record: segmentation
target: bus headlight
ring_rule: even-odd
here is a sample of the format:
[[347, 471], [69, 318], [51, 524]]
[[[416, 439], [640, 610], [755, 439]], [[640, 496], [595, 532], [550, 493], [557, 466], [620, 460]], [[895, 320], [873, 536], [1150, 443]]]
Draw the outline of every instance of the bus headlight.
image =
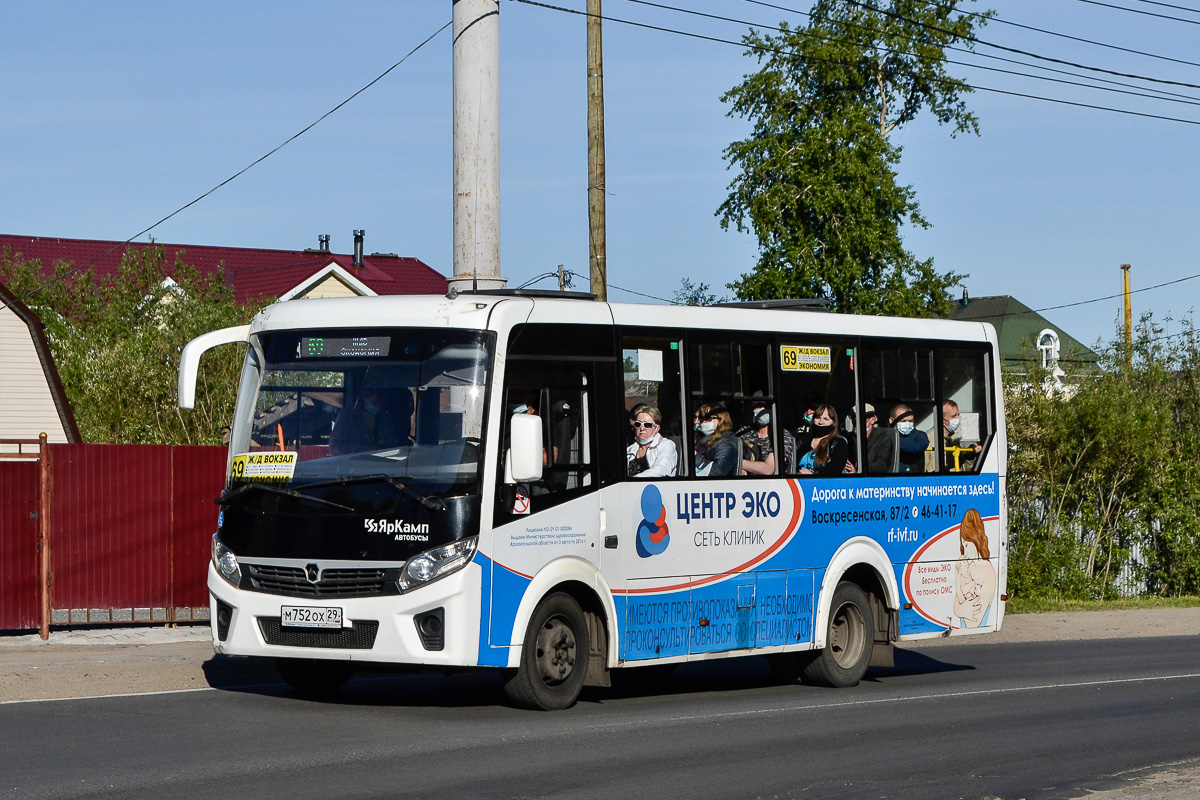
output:
[[403, 591], [453, 572], [465, 566], [473, 557], [477, 544], [477, 537], [472, 537], [426, 551], [409, 560], [404, 567], [397, 582], [399, 589]]
[[212, 540], [211, 556], [213, 564], [220, 576], [235, 587], [239, 586], [241, 579], [241, 571], [236, 557], [232, 550], [221, 543], [214, 533]]

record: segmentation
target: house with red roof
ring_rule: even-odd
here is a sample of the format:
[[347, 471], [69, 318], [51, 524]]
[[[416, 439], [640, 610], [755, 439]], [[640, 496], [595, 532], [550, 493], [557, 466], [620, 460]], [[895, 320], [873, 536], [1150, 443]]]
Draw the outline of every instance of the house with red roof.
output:
[[7, 250], [9, 259], [38, 260], [48, 278], [56, 262], [64, 261], [75, 267], [90, 267], [98, 277], [118, 275], [124, 252], [160, 246], [164, 252], [164, 262], [169, 265], [179, 260], [194, 267], [202, 274], [210, 274], [224, 268], [224, 282], [232, 287], [239, 303], [269, 297], [282, 299], [367, 295], [444, 294], [447, 290], [447, 278], [418, 259], [389, 253], [364, 253], [365, 232], [354, 231], [354, 252], [347, 254], [331, 253], [328, 235], [319, 236], [318, 247], [301, 250], [284, 250], [156, 243], [128, 243], [115, 241], [8, 235], [0, 234], [0, 250]]

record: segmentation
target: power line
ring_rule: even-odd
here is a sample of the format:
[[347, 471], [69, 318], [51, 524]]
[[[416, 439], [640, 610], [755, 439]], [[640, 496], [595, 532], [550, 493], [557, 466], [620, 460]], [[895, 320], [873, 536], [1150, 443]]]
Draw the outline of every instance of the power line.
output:
[[[447, 22], [379, 75], [311, 123], [265, 154], [200, 195], [124, 241], [116, 244], [101, 254], [66, 272], [42, 283], [26, 292], [17, 299], [22, 301], [48, 287], [53, 285], [99, 261], [115, 251], [131, 243], [136, 239], [150, 232], [187, 209], [203, 200], [261, 163], [312, 129], [384, 78], [450, 26], [453, 22]], [[0, 310], [7, 308], [7, 303], [0, 304]]]
[[621, 287], [609, 282], [607, 287], [634, 295], [646, 298], [660, 301], [669, 305], [678, 305], [674, 301]]
[[[956, 7], [953, 9], [962, 14], [985, 19], [1002, 24], [1047, 35], [1091, 45], [1160, 60], [1191, 66], [1200, 67], [1200, 63], [1149, 52], [1124, 47], [1108, 43], [1101, 42], [1007, 20], [997, 16], [988, 16]], [[753, 3], [755, 0], [746, 0]]]
[[[998, 17], [993, 17], [974, 11], [969, 11], [954, 5], [954, 11], [964, 14], [968, 17], [975, 17], [1004, 25], [1008, 25], [1025, 30], [1029, 30], [1050, 36], [1054, 36], [1075, 42], [1079, 42], [1135, 55], [1142, 55], [1149, 59], [1157, 59], [1161, 61], [1169, 61], [1191, 67], [1200, 67], [1200, 61], [1189, 61], [1185, 59], [1176, 59], [1171, 56], [1158, 53], [1151, 53], [1106, 42], [1100, 42], [1072, 35], [1020, 23], [1015, 23], [1011, 20]], [[783, 6], [779, 6], [763, 0], [744, 0], [744, 2], [777, 10], [800, 14], [805, 17], [812, 17], [810, 13]]]
[[[1052, 78], [1028, 73], [981, 65], [943, 57], [938, 59], [944, 63], [1068, 85], [1158, 100], [1195, 105], [1200, 105], [1200, 98], [1172, 93], [1166, 93], [1183, 99], [1174, 99], [1145, 93], [1144, 87], [1087, 77], [1086, 80], [1099, 80], [1126, 87], [1134, 91], [1126, 91], [1084, 83]], [[646, 0], [627, 0], [627, 2], [711, 19], [775, 31], [783, 34], [782, 28], [663, 4]], [[988, 58], [992, 58], [1036, 69], [1048, 69], [1005, 58], [977, 53], [968, 49], [949, 46], [945, 49]], [[808, 38], [814, 38], [821, 41], [843, 43], [847, 41], [800, 31], [794, 31]], [[880, 46], [880, 51], [895, 55], [918, 57], [914, 53]], [[793, 11], [784, 7], [763, 2], [759, 0], [745, 0], [752, 3], [786, 11]], [[1076, 74], [1058, 70], [1053, 71], [1082, 78]], [[795, 13], [812, 18], [807, 12], [795, 11]], [[985, 16], [971, 12], [960, 12], [980, 17]], [[855, 27], [863, 27], [850, 23]], [[862, 44], [854, 40], [854, 44]]]
[[[1124, 11], [1131, 13], [1191, 24], [1200, 24], [1200, 21], [1183, 18], [1137, 9], [1130, 8], [1097, 0], [1079, 0], [1079, 2]], [[1184, 9], [1195, 12], [1193, 9]], [[1183, 8], [1178, 6], [1171, 6], [1177, 8]]]
[[1012, 91], [982, 86], [975, 84], [965, 84], [976, 90], [1001, 94], [1028, 99], [1034, 99], [1064, 105], [1123, 114], [1140, 117], [1181, 123], [1191, 125], [1200, 125], [1200, 121], [1173, 117], [1091, 104]]
[[[1183, 98], [1187, 100], [1200, 100], [1194, 96], [1152, 87], [1146, 87], [1129, 83], [1093, 76], [1084, 76], [1079, 73], [1039, 64], [1031, 64], [1027, 62], [988, 53], [981, 53], [971, 49], [952, 46], [946, 46], [946, 50], [964, 53], [980, 58], [1001, 62], [1073, 77], [1085, 78], [1089, 80], [1142, 91], [1152, 92], [1166, 96]], [[744, 0], [744, 2], [811, 18], [810, 13], [760, 0]], [[988, 68], [966, 62], [958, 61], [943, 58], [944, 62], [984, 69]], [[983, 15], [956, 8], [961, 13], [983, 17]], [[852, 27], [863, 29], [863, 26], [848, 22]], [[1037, 79], [1037, 76], [1020, 73], [1014, 73]], [[1005, 22], [996, 17], [988, 17], [989, 20]], [[816, 37], [828, 42], [828, 37]], [[769, 26], [758, 26], [778, 30]], [[1153, 95], [1142, 95], [1156, 99]], [[1102, 88], [1093, 86], [1089, 88]]]
[[1200, 14], [1200, 9], [1185, 6], [1162, 2], [1158, 2], [1157, 0], [1138, 0], [1136, 1], [1152, 5], [1186, 11], [1192, 13]]
[[[1200, 89], [1200, 84], [1195, 84], [1115, 71], [1042, 55], [985, 41], [973, 36], [960, 37], [984, 46], [1049, 62], [1095, 72], [1157, 83]], [[929, 30], [954, 35], [953, 33], [942, 28], [914, 20], [894, 12], [888, 11], [858, 0], [846, 0], [851, 4], [866, 10], [872, 11], [897, 20], [910, 23]], [[1081, 2], [1095, 2], [1095, 0], [1081, 0]]]
[[[943, 57], [939, 58], [943, 63], [1022, 77], [1109, 92], [1157, 100], [1193, 105], [1200, 105], [1200, 98], [1152, 89], [1147, 90], [1143, 87], [1095, 78], [1087, 77], [1086, 80], [1097, 80], [1126, 87], [1133, 91], [1126, 91], [1084, 83], [1053, 78], [1028, 73], [971, 63]], [[744, 20], [687, 9], [654, 2], [650, 0], [626, 0], [632, 3], [706, 18], [784, 33], [780, 27], [760, 24]], [[985, 54], [979, 54], [967, 49], [950, 46], [946, 48], [957, 52], [964, 52], [987, 58], [992, 58], [1037, 69], [1050, 69]], [[800, 31], [795, 31], [797, 34], [827, 42], [845, 43], [847, 41]], [[917, 57], [915, 53], [880, 46], [879, 50], [890, 54]], [[746, 0], [749, 2], [791, 12], [790, 9], [756, 0]], [[1147, 91], [1153, 91], [1175, 96], [1183, 99], [1176, 99], [1144, 93]], [[1110, 110], [1121, 111], [1118, 109], [1110, 109], [1106, 107], [1083, 104], [1078, 104], [1085, 107], [1103, 110]], [[1083, 76], [1059, 70], [1052, 70], [1060, 73], [1082, 78]], [[805, 16], [812, 17], [807, 12], [795, 11], [795, 13]], [[1034, 95], [1019, 95], [1025, 97], [1037, 99]], [[1173, 119], [1165, 116], [1164, 119]], [[856, 45], [862, 43], [855, 41]], [[854, 24], [854, 27], [862, 28]], [[924, 23], [914, 23], [920, 25]]]
[[[1200, 121], [1186, 119], [1097, 105], [1064, 100], [1044, 96], [998, 89], [968, 83], [964, 81], [954, 81], [969, 89], [989, 92], [1115, 113], [1174, 122], [1191, 125], [1200, 125]], [[764, 53], [786, 56], [796, 55], [792, 52], [731, 40], [605, 15], [601, 15], [603, 20], [645, 29], [707, 41], [731, 45]], [[579, 16], [590, 16], [586, 12], [554, 5], [536, 0], [516, 0], [518, 3]], [[982, 69], [989, 69], [978, 65], [960, 64]]]
[[[1017, 312], [1007, 312], [993, 316], [997, 317], [1023, 315], [1030, 313], [1038, 313], [1076, 307], [1124, 297], [1124, 291], [1115, 294], [1069, 303]], [[1137, 289], [1131, 290], [1130, 295], [1158, 289], [1188, 281], [1200, 278], [1200, 273]]]

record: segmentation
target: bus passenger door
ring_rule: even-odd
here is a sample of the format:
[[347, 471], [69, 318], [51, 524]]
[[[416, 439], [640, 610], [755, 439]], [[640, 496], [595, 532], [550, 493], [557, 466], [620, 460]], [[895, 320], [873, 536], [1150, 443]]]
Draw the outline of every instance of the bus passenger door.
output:
[[[601, 512], [597, 472], [594, 381], [592, 365], [539, 361], [515, 361], [509, 365], [504, 388], [505, 413], [500, 448], [492, 549], [490, 644], [497, 646], [519, 644], [525, 632], [513, 628], [516, 611], [533, 576], [557, 560], [572, 558], [599, 565]], [[536, 415], [543, 424], [542, 479], [523, 483], [505, 483], [505, 460], [509, 446], [510, 420], [516, 414]]]

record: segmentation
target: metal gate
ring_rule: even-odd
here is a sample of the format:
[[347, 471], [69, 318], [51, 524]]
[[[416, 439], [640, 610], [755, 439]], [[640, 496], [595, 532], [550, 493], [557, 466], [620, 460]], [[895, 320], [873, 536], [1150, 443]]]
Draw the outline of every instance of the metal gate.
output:
[[0, 630], [39, 628], [45, 639], [50, 625], [162, 623], [208, 620], [206, 577], [211, 537], [218, 512], [213, 502], [223, 489], [226, 448], [153, 445], [47, 444], [43, 441], [0, 441]]

